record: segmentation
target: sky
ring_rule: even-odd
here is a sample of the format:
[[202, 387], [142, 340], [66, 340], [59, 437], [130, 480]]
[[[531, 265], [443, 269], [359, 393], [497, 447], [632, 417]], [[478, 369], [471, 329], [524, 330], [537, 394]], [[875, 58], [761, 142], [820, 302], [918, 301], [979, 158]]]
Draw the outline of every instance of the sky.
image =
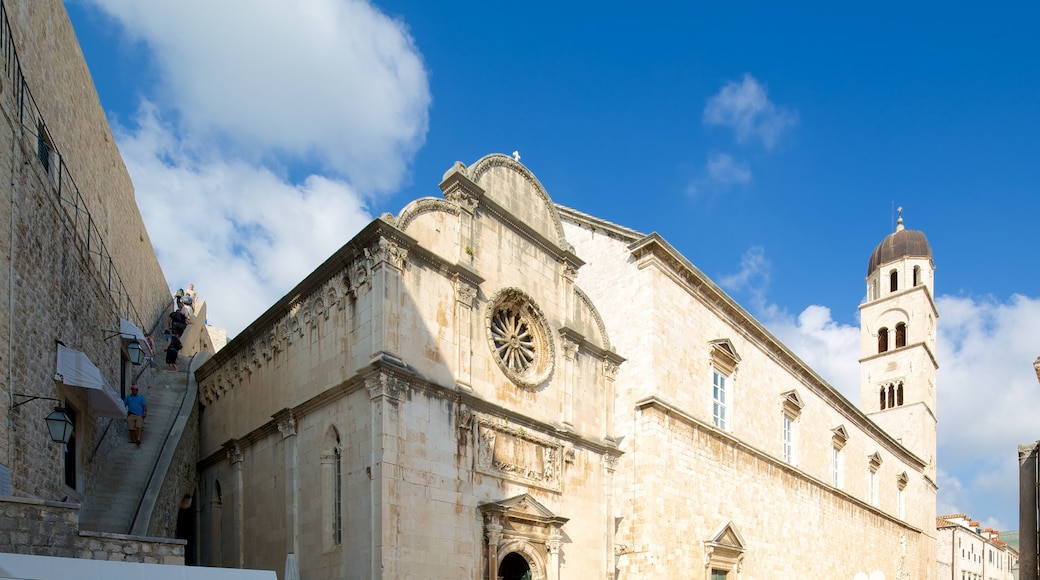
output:
[[964, 513], [997, 530], [1017, 529], [1017, 445], [1040, 439], [1040, 385], [1032, 365], [1040, 353], [1040, 272], [1036, 260], [1040, 206], [1040, 36], [1034, 33], [1040, 7], [1037, 3], [789, 3], [761, 2], [612, 4], [587, 2], [500, 4], [394, 0], [204, 1], [64, 0], [136, 189], [137, 201], [172, 291], [192, 283], [207, 302], [209, 322], [235, 335], [374, 218], [424, 196], [438, 196], [441, 177], [456, 160], [469, 164], [490, 153], [518, 153], [556, 202], [646, 233], [657, 231], [853, 402], [859, 404], [858, 307], [866, 297], [866, 263], [874, 247], [893, 230], [899, 206], [907, 228], [924, 231], [934, 253], [938, 319], [938, 513]]

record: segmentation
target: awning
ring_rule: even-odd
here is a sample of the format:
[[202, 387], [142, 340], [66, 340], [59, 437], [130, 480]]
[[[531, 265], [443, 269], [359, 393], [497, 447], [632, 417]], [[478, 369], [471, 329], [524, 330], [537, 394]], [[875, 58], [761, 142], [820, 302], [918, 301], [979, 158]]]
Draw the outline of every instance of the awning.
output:
[[140, 343], [145, 343], [145, 337], [141, 329], [137, 327], [134, 323], [126, 319], [120, 318], [120, 333], [124, 339], [137, 339]]
[[106, 381], [99, 370], [84, 353], [58, 344], [57, 349], [57, 368], [54, 380], [59, 383], [68, 386], [88, 389], [88, 404], [95, 415], [104, 417], [121, 418], [126, 417], [126, 408], [116, 392]]
[[131, 340], [137, 340], [140, 347], [146, 351], [147, 356], [154, 356], [155, 354], [151, 346], [147, 341], [141, 329], [132, 322], [126, 319], [120, 318], [120, 332], [121, 338]]

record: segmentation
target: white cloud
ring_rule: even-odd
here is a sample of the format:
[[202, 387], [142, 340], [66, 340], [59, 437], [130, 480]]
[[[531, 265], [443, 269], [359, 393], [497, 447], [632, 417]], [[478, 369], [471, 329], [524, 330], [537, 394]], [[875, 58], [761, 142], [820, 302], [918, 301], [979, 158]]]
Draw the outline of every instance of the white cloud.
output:
[[692, 180], [687, 187], [687, 194], [693, 196], [704, 193], [721, 193], [736, 185], [744, 185], [752, 181], [752, 173], [749, 163], [735, 159], [731, 155], [724, 153], [714, 153], [709, 155], [703, 173]]
[[796, 125], [798, 120], [797, 113], [780, 108], [770, 101], [765, 87], [749, 74], [745, 74], [740, 82], [730, 81], [715, 95], [709, 98], [703, 114], [703, 122], [708, 125], [716, 125], [728, 127], [734, 130], [737, 141], [743, 143], [754, 140], [760, 140], [767, 149], [771, 149], [786, 130]]
[[[1040, 406], [1040, 386], [1032, 363], [1040, 353], [1037, 330], [1040, 326], [1040, 299], [1015, 294], [1008, 299], [938, 296], [937, 357], [940, 367], [937, 377], [938, 452], [937, 456], [938, 514], [966, 513], [995, 529], [1014, 529], [1017, 525], [1018, 475], [1017, 446], [1040, 439], [1036, 411]], [[829, 308], [810, 304], [795, 317], [767, 299], [771, 265], [762, 247], [753, 247], [742, 256], [739, 272], [717, 278], [723, 288], [749, 297], [752, 313], [789, 348], [855, 405], [860, 405], [860, 328], [835, 321]]]
[[734, 160], [732, 156], [722, 153], [709, 155], [707, 163], [708, 178], [717, 183], [724, 184], [744, 184], [749, 182], [752, 176], [750, 167], [746, 162]]
[[400, 184], [412, 155], [424, 143], [431, 97], [422, 59], [404, 24], [385, 15], [365, 0], [305, 0], [289, 2], [243, 0], [156, 2], [132, 0], [90, 0], [120, 22], [128, 34], [152, 50], [160, 84], [152, 98], [166, 114], [176, 110], [185, 141], [220, 145], [224, 154], [252, 160], [305, 161], [346, 178], [364, 192], [390, 190]]
[[201, 297], [207, 300], [209, 321], [235, 335], [370, 221], [364, 200], [402, 184], [413, 155], [424, 142], [431, 98], [422, 58], [403, 23], [387, 17], [366, 0], [301, 0], [295, 3], [264, 0], [141, 2], [134, 0], [85, 0], [111, 16], [148, 56], [157, 86], [146, 88], [140, 111], [129, 127], [116, 127], [119, 144], [135, 184], [137, 200], [168, 282], [176, 288], [194, 282]]
[[138, 203], [168, 281], [177, 288], [194, 282], [201, 298], [206, 300], [210, 323], [226, 328], [232, 337], [270, 306], [371, 220], [361, 197], [347, 183], [318, 176], [310, 176], [300, 184], [292, 184], [267, 169], [239, 161], [216, 158], [198, 161], [192, 157], [155, 116], [154, 107], [143, 106], [136, 129], [117, 128], [117, 138], [136, 187]]

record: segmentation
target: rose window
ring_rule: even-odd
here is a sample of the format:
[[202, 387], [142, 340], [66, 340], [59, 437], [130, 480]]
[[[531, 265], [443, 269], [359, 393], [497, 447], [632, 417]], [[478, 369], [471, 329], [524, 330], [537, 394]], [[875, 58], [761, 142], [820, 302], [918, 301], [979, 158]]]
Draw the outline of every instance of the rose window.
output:
[[515, 373], [522, 373], [532, 364], [535, 358], [534, 341], [529, 327], [517, 312], [498, 312], [492, 322], [491, 331], [495, 348], [495, 352], [505, 366]]
[[517, 289], [507, 289], [500, 292], [489, 304], [487, 323], [490, 343], [496, 362], [510, 380], [524, 387], [533, 388], [545, 381], [551, 373], [553, 365], [553, 347], [544, 317], [527, 295]]

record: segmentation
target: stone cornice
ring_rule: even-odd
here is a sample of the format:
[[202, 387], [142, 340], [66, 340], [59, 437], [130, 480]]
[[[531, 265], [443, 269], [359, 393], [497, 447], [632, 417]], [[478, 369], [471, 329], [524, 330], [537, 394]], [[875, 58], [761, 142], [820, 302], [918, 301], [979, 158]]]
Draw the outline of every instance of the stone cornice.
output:
[[[816, 485], [826, 491], [836, 495], [907, 529], [920, 533], [922, 530], [879, 509], [842, 490], [833, 487], [794, 466], [762, 452], [730, 434], [701, 421], [655, 396], [650, 396], [636, 402], [635, 408], [640, 411], [651, 409], [687, 424], [729, 444], [767, 464], [773, 469], [784, 471]], [[911, 454], [888, 449], [898, 456], [905, 456], [913, 461], [910, 466], [926, 480], [931, 482], [924, 472], [924, 463]]]
[[[366, 378], [381, 374], [392, 380], [403, 383], [406, 389], [419, 389], [432, 396], [466, 405], [474, 412], [498, 416], [511, 423], [606, 456], [620, 457], [623, 453], [612, 443], [583, 436], [571, 430], [565, 430], [561, 427], [529, 418], [511, 409], [487, 401], [471, 393], [460, 391], [453, 386], [447, 387], [429, 381], [402, 369], [381, 361], [377, 361], [359, 371], [341, 384], [332, 386], [296, 406], [279, 411], [268, 421], [236, 439], [230, 441], [197, 463], [200, 470], [219, 464], [227, 460], [227, 446], [234, 444], [243, 449], [277, 433], [281, 439], [278, 423], [291, 415], [299, 426], [308, 415], [335, 401], [366, 388]], [[404, 397], [399, 403], [407, 404], [408, 398]]]
[[656, 232], [628, 245], [639, 268], [656, 267], [682, 287], [693, 297], [720, 317], [731, 322], [733, 328], [803, 384], [817, 396], [864, 431], [890, 448], [898, 448], [915, 462], [924, 465], [923, 461], [900, 444], [889, 434], [877, 425], [860, 409], [854, 405], [803, 361]]
[[196, 371], [196, 378], [200, 382], [215, 372], [242, 352], [248, 351], [254, 341], [265, 338], [264, 334], [287, 317], [294, 315], [294, 308], [324, 285], [338, 273], [345, 270], [354, 262], [367, 256], [366, 251], [378, 246], [381, 240], [387, 241], [406, 250], [410, 250], [416, 245], [416, 241], [402, 232], [383, 218], [373, 221], [331, 256], [288, 293], [276, 302], [271, 307], [231, 340]]
[[518, 219], [498, 204], [485, 196], [480, 201], [480, 206], [493, 215], [503, 223], [527, 239], [540, 247], [558, 261], [562, 261], [577, 269], [584, 265], [584, 261], [574, 253], [572, 247], [560, 247], [532, 228], [525, 222]]
[[[479, 181], [483, 174], [493, 167], [506, 167], [521, 175], [532, 187], [545, 206], [546, 210], [551, 215], [553, 228], [559, 238], [561, 244], [565, 243], [566, 238], [563, 231], [561, 221], [555, 205], [544, 187], [531, 171], [518, 161], [508, 156], [500, 154], [490, 154], [480, 159], [467, 169], [466, 177], [479, 187]], [[484, 202], [488, 201], [486, 196], [480, 201]]]
[[562, 219], [569, 221], [577, 225], [604, 231], [612, 237], [630, 243], [645, 238], [646, 234], [637, 231], [579, 211], [562, 205], [556, 204], [556, 208]]
[[885, 296], [885, 297], [865, 302], [859, 305], [858, 309], [861, 311], [867, 308], [879, 305], [889, 301], [894, 298], [910, 294], [914, 292], [920, 291], [924, 293], [928, 304], [931, 308], [931, 313], [938, 319], [939, 313], [931, 292], [928, 287], [922, 284], [918, 286], [905, 289]]
[[901, 347], [897, 347], [881, 353], [875, 353], [866, 357], [861, 358], [858, 362], [862, 363], [882, 357], [887, 356], [902, 350], [908, 350], [919, 347], [924, 349], [935, 369], [939, 368], [937, 359], [931, 348], [924, 342], [917, 342]]

